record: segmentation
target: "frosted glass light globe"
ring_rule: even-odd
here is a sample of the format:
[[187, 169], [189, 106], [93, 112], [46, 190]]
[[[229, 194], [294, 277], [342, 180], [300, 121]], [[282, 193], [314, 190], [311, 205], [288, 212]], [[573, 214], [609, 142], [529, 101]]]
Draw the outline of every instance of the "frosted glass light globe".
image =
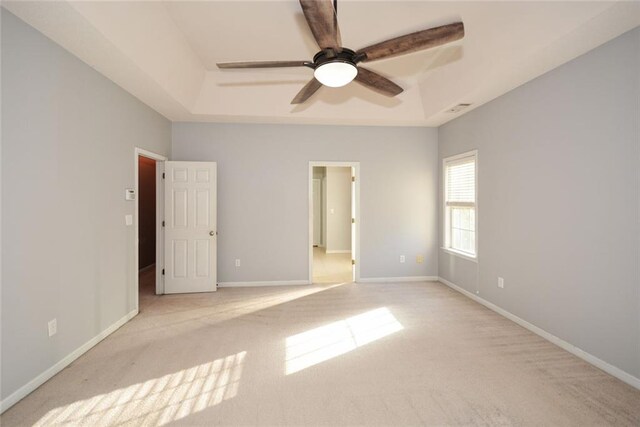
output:
[[335, 62], [328, 62], [317, 67], [314, 71], [314, 77], [321, 83], [326, 86], [333, 87], [342, 87], [349, 83], [356, 77], [358, 72], [357, 67], [350, 63], [346, 62], [337, 61]]

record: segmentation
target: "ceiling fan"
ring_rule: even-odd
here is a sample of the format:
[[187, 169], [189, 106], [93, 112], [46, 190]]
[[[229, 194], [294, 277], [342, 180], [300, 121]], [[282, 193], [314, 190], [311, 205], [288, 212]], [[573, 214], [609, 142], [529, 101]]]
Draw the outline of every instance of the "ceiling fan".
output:
[[343, 47], [337, 20], [337, 0], [312, 0], [299, 0], [306, 20], [321, 50], [314, 56], [313, 61], [261, 61], [216, 63], [222, 69], [272, 68], [285, 67], [308, 67], [314, 70], [314, 78], [302, 88], [290, 104], [299, 104], [305, 102], [323, 85], [340, 88], [354, 80], [373, 90], [388, 96], [395, 96], [402, 92], [402, 88], [390, 80], [377, 73], [358, 65], [361, 62], [367, 62], [405, 54], [438, 46], [460, 39], [464, 36], [464, 24], [460, 22], [432, 28], [401, 36], [365, 47], [356, 51]]

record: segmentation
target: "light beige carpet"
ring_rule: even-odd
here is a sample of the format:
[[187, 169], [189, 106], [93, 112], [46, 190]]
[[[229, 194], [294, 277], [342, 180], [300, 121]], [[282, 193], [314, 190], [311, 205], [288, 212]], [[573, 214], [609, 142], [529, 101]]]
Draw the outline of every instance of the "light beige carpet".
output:
[[640, 392], [610, 376], [439, 283], [395, 283], [330, 286], [222, 289], [216, 293], [142, 298], [142, 313], [0, 417], [3, 426], [30, 425], [77, 425], [96, 426], [119, 425], [451, 425], [640, 425]]

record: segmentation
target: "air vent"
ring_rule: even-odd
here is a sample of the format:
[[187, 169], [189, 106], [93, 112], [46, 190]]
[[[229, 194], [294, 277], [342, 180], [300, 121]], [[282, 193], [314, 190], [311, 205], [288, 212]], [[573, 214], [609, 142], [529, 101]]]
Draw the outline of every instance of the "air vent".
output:
[[466, 109], [473, 104], [463, 103], [461, 103], [448, 110], [447, 111], [447, 112], [452, 113], [457, 113]]

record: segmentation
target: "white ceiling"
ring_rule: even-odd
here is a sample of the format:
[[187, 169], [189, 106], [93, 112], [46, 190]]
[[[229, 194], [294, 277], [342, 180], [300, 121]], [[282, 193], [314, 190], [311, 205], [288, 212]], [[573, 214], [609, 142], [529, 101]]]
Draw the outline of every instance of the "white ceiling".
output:
[[59, 1], [36, 2], [4, 1], [4, 6], [169, 119], [176, 121], [266, 122], [438, 126], [464, 113], [447, 113], [448, 109], [460, 103], [472, 103], [471, 110], [639, 25], [640, 21], [640, 2], [525, 1], [465, 2], [338, 0], [338, 17], [344, 45], [354, 50], [382, 40], [422, 29], [462, 20], [467, 34], [462, 40], [439, 48], [367, 64], [370, 68], [391, 78], [406, 90], [397, 98], [388, 98], [354, 83], [342, 88], [323, 88], [304, 105], [290, 106], [291, 99], [312, 76], [312, 70], [305, 68], [223, 71], [217, 69], [215, 62], [247, 60], [311, 60], [317, 49], [300, 9], [298, 0], [220, 1]]

